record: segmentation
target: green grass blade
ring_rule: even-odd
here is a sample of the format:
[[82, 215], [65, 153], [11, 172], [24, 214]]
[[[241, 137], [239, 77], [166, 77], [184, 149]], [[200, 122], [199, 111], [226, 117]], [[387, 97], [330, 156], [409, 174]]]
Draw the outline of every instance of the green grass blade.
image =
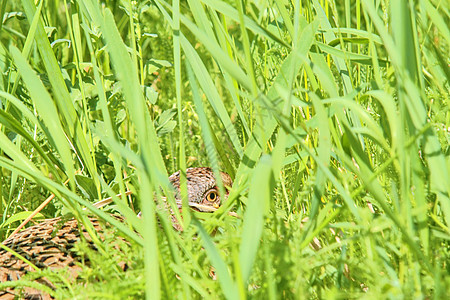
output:
[[[96, 171], [89, 148], [79, 122], [77, 120], [77, 115], [60, 70], [59, 66], [45, 32], [42, 22], [38, 22], [35, 40], [48, 74], [49, 79], [55, 96], [55, 102], [62, 116], [62, 120], [64, 127], [68, 132], [69, 139], [74, 139], [77, 152], [82, 158], [87, 169], [96, 181]], [[35, 14], [36, 9], [32, 0], [23, 0], [22, 3], [26, 14], [29, 20], [32, 20]], [[74, 187], [74, 180], [70, 180], [70, 184]], [[73, 174], [68, 174], [69, 177], [73, 177]]]
[[58, 115], [57, 110], [50, 96], [39, 79], [27, 63], [17, 48], [11, 47], [10, 52], [19, 70], [35, 102], [39, 114], [46, 126], [49, 132], [49, 138], [58, 151], [60, 155], [68, 177], [74, 181], [74, 169], [71, 152], [64, 133], [62, 129], [62, 125], [57, 118], [54, 117]]
[[273, 175], [271, 171], [272, 167], [272, 162], [270, 156], [263, 156], [255, 169], [255, 174], [251, 181], [247, 209], [244, 215], [242, 237], [239, 252], [239, 260], [242, 271], [242, 277], [244, 282], [247, 282], [250, 275], [252, 267], [256, 258], [256, 253], [259, 248], [260, 240], [262, 235], [264, 223], [264, 217], [269, 211], [272, 192], [274, 187], [274, 182]]

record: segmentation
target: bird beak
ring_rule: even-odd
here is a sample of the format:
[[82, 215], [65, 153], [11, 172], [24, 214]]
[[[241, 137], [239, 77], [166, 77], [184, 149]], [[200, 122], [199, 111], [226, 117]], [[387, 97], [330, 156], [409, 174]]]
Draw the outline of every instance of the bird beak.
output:
[[[214, 202], [213, 206], [205, 205], [199, 203], [189, 202], [188, 205], [195, 210], [199, 211], [200, 212], [212, 212], [216, 211], [219, 207], [219, 204], [215, 203]], [[177, 204], [178, 208], [182, 209], [182, 205], [181, 200], [177, 200]]]
[[201, 212], [213, 212], [217, 210], [217, 208], [206, 205], [195, 203], [189, 203], [189, 206], [194, 209]]

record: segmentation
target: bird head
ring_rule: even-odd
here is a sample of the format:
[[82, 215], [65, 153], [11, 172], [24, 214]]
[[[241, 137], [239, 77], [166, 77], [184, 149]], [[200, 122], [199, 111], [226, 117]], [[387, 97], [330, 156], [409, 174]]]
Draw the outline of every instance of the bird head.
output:
[[[225, 195], [220, 195], [219, 189], [212, 169], [207, 167], [199, 167], [195, 168], [190, 168], [186, 169], [186, 175], [189, 205], [192, 208], [198, 211], [205, 212], [212, 212], [218, 209], [223, 201], [228, 197], [228, 190], [232, 185], [231, 177], [226, 173], [220, 172], [221, 179], [225, 189]], [[176, 190], [175, 198], [179, 207], [181, 207], [180, 186], [180, 172], [178, 171], [170, 176], [169, 180]]]

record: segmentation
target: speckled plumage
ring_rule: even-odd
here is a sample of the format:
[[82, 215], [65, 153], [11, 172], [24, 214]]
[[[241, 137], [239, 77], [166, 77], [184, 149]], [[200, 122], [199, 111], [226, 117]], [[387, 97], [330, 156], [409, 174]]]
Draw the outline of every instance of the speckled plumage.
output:
[[[83, 227], [81, 233], [76, 219], [65, 221], [61, 218], [47, 219], [6, 239], [3, 244], [27, 259], [39, 268], [61, 268], [68, 267], [75, 277], [79, 267], [74, 263], [79, 259], [73, 251], [73, 247], [80, 239], [80, 233], [94, 247], [90, 237]], [[186, 172], [189, 202], [190, 206], [199, 211], [214, 211], [210, 207], [218, 207], [221, 201], [212, 170], [208, 168], [188, 168]], [[34, 270], [33, 268], [10, 252], [0, 248], [0, 282], [19, 280], [24, 273]], [[50, 299], [48, 295], [26, 287], [24, 292], [34, 299]], [[169, 180], [175, 188], [177, 202], [181, 201], [179, 197], [179, 171], [170, 176]], [[0, 299], [14, 299], [14, 289], [8, 289], [0, 292]], [[89, 218], [96, 231], [101, 232], [105, 225], [94, 218]], [[222, 181], [225, 186], [231, 187], [232, 183], [230, 176], [221, 172]], [[44, 279], [39, 280], [50, 287], [51, 283]], [[174, 224], [175, 229], [179, 227]]]
[[[198, 210], [202, 210], [199, 207], [191, 204], [199, 204], [218, 207], [220, 204], [221, 199], [219, 196], [218, 189], [212, 169], [207, 167], [203, 167], [199, 168], [190, 168], [186, 169], [186, 175], [188, 195], [189, 201], [192, 207], [196, 208]], [[180, 171], [178, 171], [169, 177], [169, 180], [177, 191], [176, 196], [177, 200], [180, 200], [179, 194], [180, 184]], [[220, 171], [222, 182], [225, 187], [231, 187], [232, 183], [231, 177], [226, 173]], [[211, 191], [217, 194], [217, 198], [212, 201], [207, 197], [211, 195]]]

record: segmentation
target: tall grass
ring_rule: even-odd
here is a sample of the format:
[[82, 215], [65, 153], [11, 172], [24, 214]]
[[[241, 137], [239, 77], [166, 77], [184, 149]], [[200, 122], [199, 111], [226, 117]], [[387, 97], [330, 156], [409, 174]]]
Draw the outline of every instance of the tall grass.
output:
[[[446, 1], [239, 1], [200, 0], [176, 1], [91, 1], [2, 1], [0, 98], [1, 238], [5, 238], [51, 193], [57, 196], [38, 216], [48, 218], [71, 213], [89, 227], [86, 210], [111, 224], [116, 230], [105, 242], [98, 241], [98, 253], [79, 245], [91, 260], [76, 281], [67, 280], [65, 272], [42, 271], [60, 288], [53, 293], [58, 297], [101, 298], [259, 298], [448, 298], [450, 288], [449, 109], [449, 8]], [[234, 178], [233, 190], [218, 212], [208, 215], [190, 212], [184, 200], [183, 233], [173, 231], [166, 213], [158, 210], [155, 201], [165, 195], [174, 203], [167, 176], [178, 169], [207, 165], [227, 172]], [[104, 210], [94, 208], [92, 202], [111, 196], [116, 201]], [[126, 217], [128, 224], [118, 222], [106, 212], [118, 212]], [[130, 267], [125, 273], [116, 267], [118, 261], [126, 261]], [[120, 197], [128, 188], [134, 192], [131, 198]], [[115, 241], [116, 234], [123, 236], [130, 244]], [[238, 212], [239, 219], [226, 214], [231, 210]], [[142, 209], [144, 217], [141, 221], [134, 214]]]

